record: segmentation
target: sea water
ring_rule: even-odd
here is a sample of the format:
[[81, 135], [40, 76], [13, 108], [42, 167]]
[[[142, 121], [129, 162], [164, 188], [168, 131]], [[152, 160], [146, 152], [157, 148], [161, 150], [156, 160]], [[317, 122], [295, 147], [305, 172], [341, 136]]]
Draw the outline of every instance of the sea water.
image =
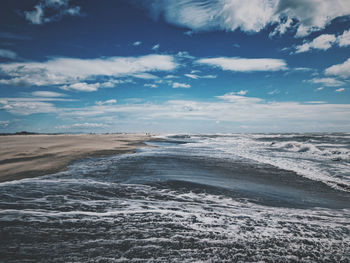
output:
[[350, 262], [350, 133], [332, 134], [226, 134], [204, 135], [170, 135], [158, 136], [158, 141], [149, 142], [150, 147], [142, 149], [133, 154], [87, 159], [73, 163], [67, 171], [51, 175], [0, 184], [0, 262], [235, 262]]

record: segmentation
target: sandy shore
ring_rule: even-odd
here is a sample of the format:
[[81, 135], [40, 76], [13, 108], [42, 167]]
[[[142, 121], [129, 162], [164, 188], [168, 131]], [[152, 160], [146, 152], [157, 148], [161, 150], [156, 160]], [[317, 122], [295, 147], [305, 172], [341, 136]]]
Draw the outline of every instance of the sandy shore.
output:
[[90, 156], [100, 156], [121, 153], [133, 153], [138, 147], [146, 146], [143, 142], [149, 140], [152, 136], [141, 134], [107, 134], [105, 135], [87, 134], [85, 135], [20, 135], [0, 136], [0, 182], [8, 181], [44, 175], [64, 170], [71, 161], [81, 159]]

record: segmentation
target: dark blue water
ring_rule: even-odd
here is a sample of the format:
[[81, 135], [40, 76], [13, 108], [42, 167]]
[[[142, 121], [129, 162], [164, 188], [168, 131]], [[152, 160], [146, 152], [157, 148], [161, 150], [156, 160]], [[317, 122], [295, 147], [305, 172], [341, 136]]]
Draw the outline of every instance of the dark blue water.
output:
[[348, 134], [333, 135], [326, 135], [277, 135], [165, 136], [166, 141], [150, 143], [156, 147], [143, 149], [134, 154], [88, 159], [72, 164], [68, 171], [38, 178], [0, 184], [0, 262], [227, 262], [350, 262], [350, 194], [347, 190], [348, 176]]

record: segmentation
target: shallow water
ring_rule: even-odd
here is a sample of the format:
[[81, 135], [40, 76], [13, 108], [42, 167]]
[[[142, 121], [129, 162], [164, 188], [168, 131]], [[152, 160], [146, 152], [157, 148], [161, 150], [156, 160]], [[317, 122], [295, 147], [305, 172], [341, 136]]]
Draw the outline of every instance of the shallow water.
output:
[[164, 142], [151, 142], [157, 148], [145, 148], [134, 154], [88, 159], [72, 164], [68, 171], [43, 177], [0, 184], [0, 261], [12, 262], [199, 262], [350, 262], [350, 194], [347, 187], [349, 180], [349, 134], [300, 135], [296, 134], [280, 135], [262, 134], [255, 135], [166, 136]]

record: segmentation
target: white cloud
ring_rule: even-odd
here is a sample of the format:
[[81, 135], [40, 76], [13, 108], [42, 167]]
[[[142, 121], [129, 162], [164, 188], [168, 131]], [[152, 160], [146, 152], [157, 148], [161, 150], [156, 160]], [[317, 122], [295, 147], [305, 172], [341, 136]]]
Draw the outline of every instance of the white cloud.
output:
[[[349, 128], [350, 104], [344, 104], [285, 102], [281, 102], [267, 101], [260, 98], [240, 96], [233, 93], [228, 93], [221, 96], [216, 96], [218, 100], [207, 102], [191, 100], [170, 100], [160, 103], [142, 102], [144, 103], [95, 106], [91, 106], [77, 109], [62, 109], [59, 113], [59, 117], [64, 118], [91, 118], [98, 119], [111, 117], [118, 119], [118, 127], [123, 121], [128, 124], [133, 123], [139, 128], [147, 126], [147, 129], [151, 129], [150, 122], [163, 122], [163, 128], [173, 124], [175, 129], [177, 129], [185, 127], [189, 129], [198, 126], [197, 132], [205, 132], [211, 125], [202, 125], [218, 122], [224, 122], [228, 123], [229, 129], [231, 131], [240, 125], [254, 126], [258, 126], [265, 131], [274, 131], [275, 129], [285, 131], [297, 131], [334, 130], [333, 127], [339, 127], [344, 130]], [[275, 124], [279, 124], [277, 128], [273, 128]], [[216, 126], [214, 131], [218, 132]], [[124, 120], [122, 116], [127, 116]]]
[[95, 91], [99, 86], [92, 84], [88, 84], [83, 81], [87, 80], [91, 80], [95, 79], [99, 76], [111, 77], [112, 78], [130, 76], [141, 78], [158, 78], [148, 72], [165, 71], [171, 71], [177, 67], [173, 57], [168, 55], [148, 55], [137, 57], [113, 57], [90, 59], [66, 58], [57, 58], [49, 60], [45, 62], [36, 62], [6, 63], [0, 64], [0, 71], [8, 77], [0, 79], [0, 84], [30, 86], [63, 85], [63, 89], [70, 89], [86, 91]]
[[320, 91], [324, 89], [324, 87], [320, 87], [316, 89], [316, 91]]
[[[252, 104], [263, 102], [263, 100], [259, 98], [249, 97], [241, 96], [243, 95], [247, 92], [245, 91], [241, 92], [233, 92], [227, 93], [221, 96], [217, 96], [217, 98], [233, 103], [242, 104]], [[242, 94], [239, 94], [240, 93]]]
[[172, 87], [175, 88], [190, 88], [191, 86], [190, 84], [175, 82], [173, 84], [172, 82]]
[[267, 93], [270, 95], [273, 95], [281, 93], [280, 92], [280, 90], [276, 89], [273, 90]]
[[201, 77], [201, 78], [208, 79], [212, 79], [217, 78], [217, 75], [204, 75], [202, 76]]
[[350, 14], [350, 6], [347, 0], [251, 0], [247, 1], [235, 0], [218, 0], [214, 1], [192, 0], [151, 0], [148, 4], [155, 19], [163, 15], [167, 22], [188, 28], [193, 31], [202, 31], [215, 30], [234, 31], [238, 29], [245, 32], [258, 32], [270, 25], [276, 26], [272, 31], [272, 35], [280, 33], [282, 34], [293, 28], [297, 28], [296, 36], [299, 37], [305, 36], [313, 32], [324, 28], [335, 18]]
[[56, 113], [59, 111], [53, 103], [54, 102], [58, 102], [77, 101], [73, 99], [61, 98], [66, 95], [60, 93], [45, 91], [39, 91], [37, 92], [32, 92], [31, 95], [35, 97], [14, 97], [0, 98], [0, 110], [4, 110], [13, 114], [18, 115], [28, 115], [36, 113]]
[[83, 82], [79, 83], [76, 83], [68, 85], [61, 86], [60, 89], [64, 90], [68, 90], [79, 91], [88, 92], [97, 91], [101, 86], [102, 85], [98, 83], [90, 84]]
[[338, 76], [344, 78], [350, 77], [350, 58], [343, 63], [341, 64], [334, 65], [330, 67], [325, 70], [325, 74], [328, 75]]
[[0, 57], [9, 58], [9, 59], [13, 59], [17, 58], [17, 54], [15, 52], [8, 50], [4, 49], [0, 49]]
[[159, 87], [155, 84], [149, 83], [147, 83], [143, 85], [146, 87], [155, 88]]
[[34, 7], [35, 10], [31, 11], [28, 11], [24, 12], [25, 14], [26, 19], [32, 23], [33, 24], [42, 24], [43, 22], [43, 15], [44, 11], [42, 6], [43, 5], [39, 4], [35, 6]]
[[202, 76], [194, 74], [184, 74], [184, 76], [185, 76], [192, 79], [201, 79], [199, 78], [206, 79], [212, 79], [218, 77], [215, 75], [202, 75]]
[[296, 71], [306, 72], [313, 71], [313, 69], [312, 68], [302, 67], [297, 67], [293, 69]]
[[313, 79], [306, 81], [308, 82], [316, 84], [321, 84], [328, 87], [336, 87], [345, 85], [346, 83], [342, 81], [332, 78], [313, 78]]
[[281, 59], [262, 58], [254, 59], [243, 58], [235, 57], [218, 57], [214, 58], [206, 58], [195, 61], [200, 64], [204, 64], [221, 68], [223, 70], [236, 71], [240, 72], [263, 71], [274, 71], [285, 70], [287, 69], [287, 65], [285, 61]]
[[142, 42], [141, 41], [137, 41], [133, 43], [133, 46], [138, 46], [142, 44]]
[[[295, 53], [300, 53], [307, 52], [313, 49], [326, 50], [327, 50], [333, 46], [346, 47], [350, 45], [350, 30], [346, 31], [344, 31], [341, 35], [337, 36], [336, 36], [332, 34], [324, 34], [317, 37], [311, 41], [309, 42], [305, 42], [301, 45], [296, 46], [295, 49]], [[283, 48], [287, 50], [292, 49], [293, 48]]]
[[81, 15], [81, 8], [78, 6], [74, 6], [76, 7], [67, 8], [69, 9], [64, 10], [63, 14], [67, 14], [72, 16], [76, 16]]
[[288, 17], [297, 19], [299, 21], [299, 25], [297, 31], [296, 36], [302, 37], [307, 35], [312, 32], [325, 28], [333, 19], [350, 14], [350, 6], [347, 0], [341, 0], [337, 1], [331, 0], [280, 0], [279, 5], [278, 12], [287, 14]]
[[186, 77], [194, 79], [198, 79], [200, 77], [198, 75], [192, 74], [184, 74]]
[[338, 45], [341, 47], [343, 47], [350, 46], [350, 30], [346, 31], [344, 31], [342, 35], [338, 36], [337, 41], [338, 41]]
[[54, 128], [59, 129], [79, 129], [94, 128], [98, 128], [107, 127], [109, 126], [103, 123], [90, 123], [86, 122], [84, 123], [77, 123], [70, 125], [63, 125], [57, 126]]
[[326, 50], [332, 47], [333, 44], [336, 43], [337, 39], [335, 36], [336, 35], [328, 34], [323, 34], [314, 39], [313, 40], [313, 41], [302, 44], [303, 45], [296, 46], [296, 50], [295, 53], [299, 53], [306, 52], [312, 49], [315, 49]]
[[195, 57], [191, 55], [190, 55], [188, 51], [179, 51], [176, 55], [176, 57], [184, 59], [191, 59], [189, 60], [195, 59]]
[[178, 76], [172, 75], [167, 75], [163, 78], [165, 79], [169, 79], [180, 78]]
[[156, 15], [163, 13], [168, 22], [186, 27], [196, 31], [215, 29], [220, 29], [232, 31], [238, 28], [244, 31], [249, 31], [256, 32], [261, 30], [270, 20], [275, 8], [276, 3], [273, 1], [252, 0], [248, 1], [228, 1], [226, 0], [210, 1], [188, 0], [170, 1], [165, 1], [151, 1], [153, 2], [151, 6]]
[[157, 44], [153, 46], [152, 49], [153, 50], [157, 51], [160, 47], [160, 44]]
[[339, 88], [334, 91], [336, 92], [342, 92], [346, 89], [342, 88]]
[[52, 113], [57, 112], [55, 106], [51, 103], [41, 101], [37, 101], [33, 100], [33, 101], [18, 98], [14, 100], [4, 99], [0, 99], [0, 110], [4, 110], [10, 113], [17, 115], [29, 115], [37, 113]]
[[249, 92], [246, 90], [242, 90], [240, 91], [235, 93], [238, 95], [245, 95]]
[[[77, 16], [81, 15], [80, 11], [81, 11], [79, 6], [69, 6], [69, 0], [41, 0], [38, 4], [34, 6], [34, 10], [30, 11], [25, 11], [24, 14], [26, 19], [33, 24], [39, 25], [44, 23], [48, 23], [54, 21], [60, 20], [64, 15]], [[48, 13], [49, 15], [44, 16]]]
[[109, 105], [116, 104], [117, 102], [117, 100], [115, 99], [109, 99], [111, 100], [101, 101], [96, 101], [95, 104], [97, 105], [101, 105], [99, 106], [104, 105]]
[[37, 91], [30, 93], [34, 96], [39, 97], [64, 97], [68, 95], [65, 94], [56, 92], [48, 91]]
[[307, 101], [304, 103], [315, 104], [324, 104], [327, 102], [323, 101]]

